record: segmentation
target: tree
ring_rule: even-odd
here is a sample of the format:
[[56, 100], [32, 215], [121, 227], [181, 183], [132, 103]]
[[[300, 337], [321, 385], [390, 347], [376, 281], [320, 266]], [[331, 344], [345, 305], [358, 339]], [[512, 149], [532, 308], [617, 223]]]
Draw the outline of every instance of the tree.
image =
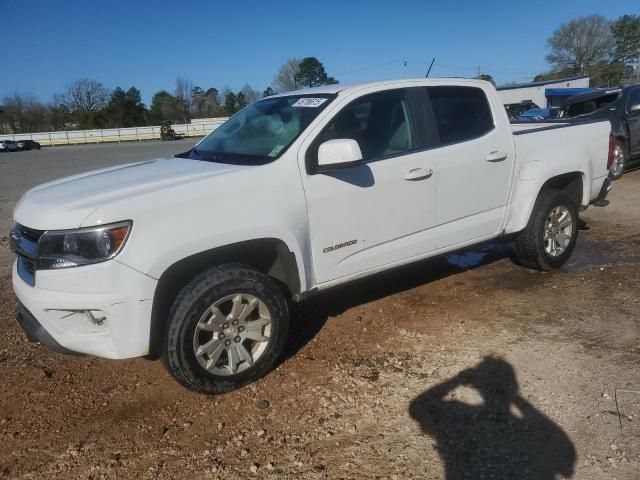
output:
[[614, 40], [613, 58], [620, 63], [622, 69], [621, 76], [630, 75], [634, 68], [639, 69], [640, 67], [639, 61], [640, 51], [640, 16], [634, 15], [624, 15], [616, 20], [611, 26], [611, 30]]
[[0, 128], [7, 133], [24, 133], [41, 131], [49, 129], [46, 115], [47, 109], [35, 96], [28, 94], [22, 94], [18, 92], [14, 92], [13, 94], [6, 96], [2, 99], [3, 106], [0, 115]]
[[46, 106], [47, 110], [46, 116], [48, 129], [54, 131], [63, 130], [65, 129], [65, 125], [69, 119], [69, 115], [58, 103], [52, 102]]
[[282, 93], [295, 90], [297, 89], [297, 84], [295, 78], [296, 74], [298, 74], [301, 60], [296, 58], [290, 58], [280, 68], [278, 72], [275, 76], [272, 83], [273, 89], [277, 92]]
[[560, 70], [558, 71], [553, 71], [537, 74], [533, 79], [534, 82], [540, 82], [544, 81], [555, 80], [570, 77], [576, 74], [573, 70], [566, 71], [568, 70]]
[[553, 71], [570, 71], [574, 74], [580, 74], [585, 75], [589, 74], [593, 65], [609, 58], [612, 52], [613, 44], [613, 37], [610, 30], [611, 22], [599, 15], [593, 15], [578, 18], [561, 25], [546, 42], [551, 51], [545, 58], [551, 64]]
[[219, 93], [217, 89], [212, 87], [205, 91], [200, 87], [197, 86], [192, 88], [192, 100], [193, 98], [192, 112], [195, 116], [200, 118], [217, 116], [221, 114], [222, 112], [218, 102], [218, 97]]
[[299, 65], [299, 70], [295, 75], [295, 79], [298, 86], [309, 88], [324, 85], [336, 84], [338, 81], [332, 77], [328, 76], [322, 63], [316, 57], [305, 57]]
[[175, 120], [167, 115], [169, 112], [173, 103], [173, 96], [165, 90], [160, 90], [153, 95], [151, 104], [149, 110], [149, 121], [153, 124], [158, 124], [165, 120]]
[[238, 95], [241, 93], [245, 100], [247, 105], [253, 103], [261, 98], [261, 95], [259, 91], [253, 89], [249, 84], [245, 84], [240, 91]]
[[227, 91], [225, 95], [224, 110], [227, 116], [231, 116], [236, 113], [237, 109], [237, 99], [235, 94], [231, 91]]
[[245, 95], [241, 90], [236, 96], [236, 111], [239, 111], [245, 108], [249, 103]]
[[145, 118], [146, 108], [141, 99], [140, 91], [133, 87], [126, 91], [117, 86], [113, 91], [105, 111], [107, 122], [110, 126], [121, 127], [143, 126], [145, 122]]
[[54, 100], [69, 112], [95, 112], [101, 110], [106, 104], [109, 97], [109, 92], [102, 83], [89, 79], [81, 79], [67, 85], [64, 93], [55, 95]]
[[178, 120], [185, 124], [189, 122], [191, 117], [192, 95], [193, 86], [191, 80], [180, 77], [177, 77], [174, 96], [177, 101], [177, 108]]
[[487, 81], [491, 83], [495, 86], [495, 82], [493, 78], [490, 74], [481, 74], [474, 78], [481, 80]]
[[262, 98], [265, 98], [276, 94], [276, 93], [271, 87], [267, 87], [263, 92], [262, 94]]

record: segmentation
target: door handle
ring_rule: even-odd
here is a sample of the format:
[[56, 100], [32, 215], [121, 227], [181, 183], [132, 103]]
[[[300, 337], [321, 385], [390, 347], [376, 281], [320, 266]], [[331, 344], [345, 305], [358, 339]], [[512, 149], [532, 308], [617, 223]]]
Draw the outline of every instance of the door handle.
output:
[[501, 151], [493, 151], [487, 155], [485, 159], [486, 161], [491, 162], [499, 162], [504, 160], [507, 158], [507, 154]]
[[407, 173], [404, 177], [405, 180], [411, 181], [415, 181], [430, 178], [433, 174], [432, 169], [418, 168], [414, 168]]

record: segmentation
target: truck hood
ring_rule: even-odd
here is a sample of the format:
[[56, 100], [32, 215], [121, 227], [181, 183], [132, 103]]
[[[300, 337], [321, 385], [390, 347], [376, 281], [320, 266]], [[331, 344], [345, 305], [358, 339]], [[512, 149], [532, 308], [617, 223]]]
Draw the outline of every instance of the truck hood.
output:
[[78, 228], [87, 217], [98, 208], [111, 202], [132, 200], [138, 196], [204, 178], [227, 174], [252, 167], [223, 164], [178, 158], [160, 158], [151, 161], [117, 166], [67, 177], [37, 186], [26, 193], [17, 204], [14, 211], [15, 221], [31, 228], [43, 230]]

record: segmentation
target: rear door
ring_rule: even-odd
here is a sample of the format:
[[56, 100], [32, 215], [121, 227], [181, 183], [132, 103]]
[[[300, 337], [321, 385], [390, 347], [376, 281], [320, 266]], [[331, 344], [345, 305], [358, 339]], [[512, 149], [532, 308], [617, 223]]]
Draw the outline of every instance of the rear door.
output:
[[494, 118], [492, 107], [484, 90], [475, 86], [431, 86], [426, 88], [431, 121], [437, 130], [438, 138], [431, 152], [433, 169], [438, 188], [436, 219], [437, 228], [433, 235], [439, 249], [480, 239], [497, 234], [502, 226], [514, 168], [514, 152], [512, 134], [507, 125], [506, 115], [501, 111], [505, 118]]
[[626, 108], [627, 114], [627, 123], [629, 128], [630, 140], [629, 138], [630, 153], [632, 157], [639, 156], [640, 154], [640, 110], [631, 111], [631, 107], [635, 105], [640, 105], [640, 87], [635, 87], [633, 91], [630, 94]]

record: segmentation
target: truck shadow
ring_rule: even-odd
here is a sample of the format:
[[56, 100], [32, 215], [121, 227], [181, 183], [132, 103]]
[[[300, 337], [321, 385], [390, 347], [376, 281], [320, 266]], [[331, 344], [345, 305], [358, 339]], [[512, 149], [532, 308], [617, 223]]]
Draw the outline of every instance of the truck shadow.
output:
[[[410, 415], [420, 426], [423, 432], [436, 440], [436, 448], [444, 464], [447, 480], [454, 480], [471, 478], [553, 480], [558, 474], [566, 478], [573, 476], [576, 457], [574, 445], [564, 431], [550, 419], [521, 396], [513, 367], [503, 359], [488, 356], [482, 362], [427, 390], [413, 400], [409, 408]], [[465, 397], [470, 398], [461, 388], [470, 390], [479, 395], [481, 403], [475, 402], [471, 404], [461, 400]]]
[[310, 298], [292, 307], [291, 315], [292, 319], [289, 339], [285, 354], [285, 359], [293, 356], [310, 341], [314, 338], [324, 325], [328, 318], [340, 315], [351, 308], [377, 300], [469, 270], [506, 258], [514, 258], [512, 244], [506, 241], [496, 240], [473, 248], [415, 263], [363, 279], [355, 281]]

